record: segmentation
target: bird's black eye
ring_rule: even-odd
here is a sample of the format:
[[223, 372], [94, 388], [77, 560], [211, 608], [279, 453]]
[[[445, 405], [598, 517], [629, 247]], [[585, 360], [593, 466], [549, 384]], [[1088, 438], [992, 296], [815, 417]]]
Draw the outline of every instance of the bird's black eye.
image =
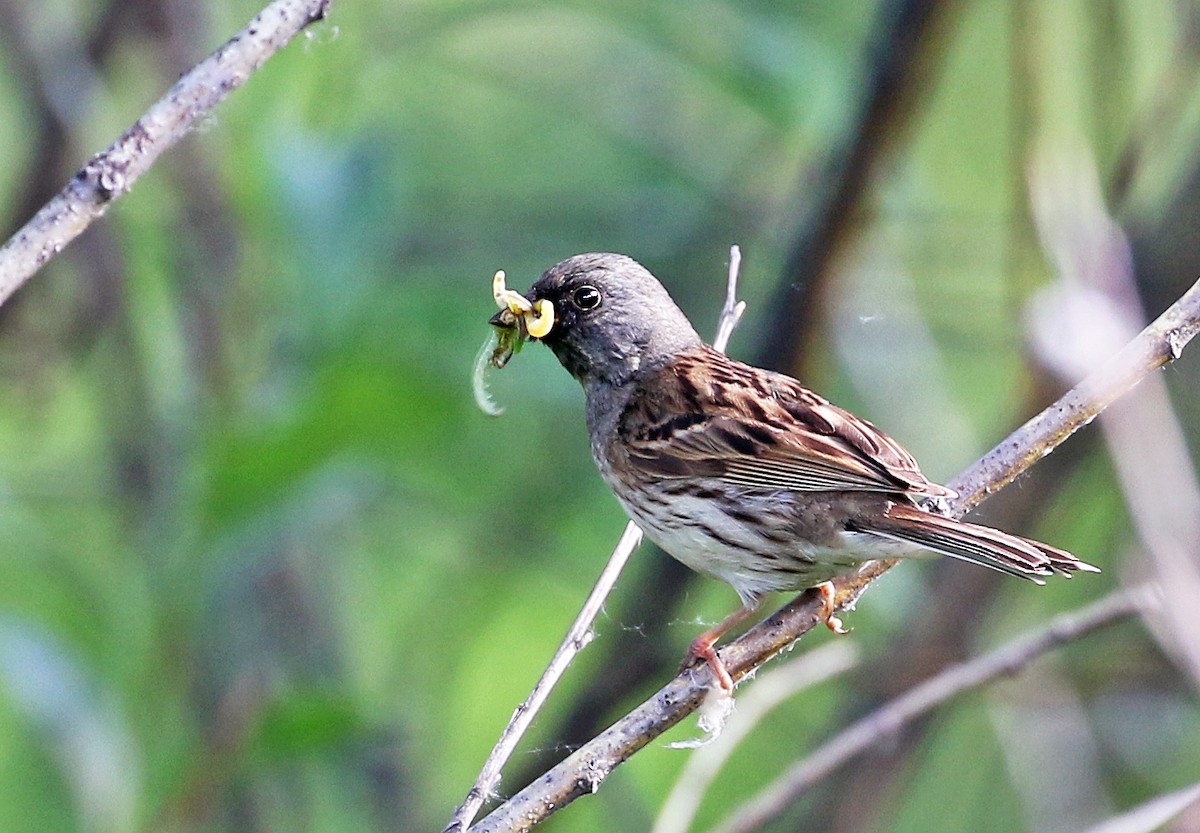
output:
[[572, 301], [576, 307], [585, 311], [593, 309], [599, 306], [601, 302], [601, 292], [595, 287], [590, 285], [586, 285], [575, 289], [572, 295]]

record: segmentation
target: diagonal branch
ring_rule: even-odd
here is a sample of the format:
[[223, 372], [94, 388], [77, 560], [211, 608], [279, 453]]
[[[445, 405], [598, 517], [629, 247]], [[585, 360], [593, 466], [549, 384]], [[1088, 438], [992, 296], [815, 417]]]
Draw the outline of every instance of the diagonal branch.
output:
[[0, 249], [0, 305], [4, 302], [37, 271], [107, 210], [112, 201], [130, 190], [135, 181], [152, 166], [162, 152], [176, 143], [232, 91], [239, 87], [275, 53], [307, 26], [325, 18], [333, 0], [276, 0], [266, 7], [242, 30], [184, 76], [108, 148], [88, 161], [67, 185]]
[[[1178, 357], [1186, 345], [1200, 330], [1200, 285], [1200, 281], [1097, 371], [1003, 441], [999, 446], [949, 484], [961, 495], [948, 507], [952, 515], [961, 515], [1019, 475], [1152, 372]], [[699, 707], [711, 685], [707, 670], [689, 668], [638, 707], [527, 787], [471, 829], [475, 833], [529, 829], [583, 794], [597, 791], [611, 770]], [[735, 682], [791, 645], [820, 622], [818, 594], [808, 590], [721, 651], [721, 657]], [[896, 562], [879, 560], [835, 582], [837, 607], [852, 604], [871, 582]]]

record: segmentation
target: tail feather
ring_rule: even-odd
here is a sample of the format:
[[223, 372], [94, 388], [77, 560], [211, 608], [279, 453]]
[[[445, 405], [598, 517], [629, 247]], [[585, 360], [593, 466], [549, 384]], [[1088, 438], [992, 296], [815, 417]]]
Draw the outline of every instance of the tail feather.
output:
[[875, 516], [867, 523], [854, 525], [857, 530], [891, 540], [915, 545], [943, 555], [963, 560], [1043, 584], [1042, 577], [1057, 574], [1069, 577], [1076, 571], [1099, 572], [1098, 568], [1080, 560], [1063, 550], [988, 527], [977, 525], [930, 513], [912, 506], [894, 504], [881, 516]]

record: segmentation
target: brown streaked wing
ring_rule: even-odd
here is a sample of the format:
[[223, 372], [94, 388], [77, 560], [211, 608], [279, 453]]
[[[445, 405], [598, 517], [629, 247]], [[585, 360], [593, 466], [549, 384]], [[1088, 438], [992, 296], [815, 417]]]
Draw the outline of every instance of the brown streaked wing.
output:
[[645, 381], [621, 421], [631, 463], [652, 475], [665, 478], [714, 477], [748, 487], [811, 491], [848, 490], [900, 492], [936, 496], [953, 496], [953, 492], [926, 479], [909, 453], [869, 423], [827, 402], [789, 377], [754, 368], [732, 360], [707, 347], [683, 357]]

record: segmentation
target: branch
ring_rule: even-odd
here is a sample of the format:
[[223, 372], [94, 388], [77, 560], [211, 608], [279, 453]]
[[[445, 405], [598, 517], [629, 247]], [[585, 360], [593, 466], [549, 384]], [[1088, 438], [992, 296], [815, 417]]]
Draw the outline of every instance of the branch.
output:
[[850, 725], [796, 764], [727, 817], [711, 833], [748, 833], [761, 827], [814, 785], [857, 755], [897, 734], [908, 724], [954, 697], [979, 688], [1001, 677], [1018, 674], [1037, 658], [1059, 646], [1130, 617], [1156, 604], [1158, 600], [1148, 586], [1131, 590], [1119, 591], [1081, 609], [1057, 616], [1044, 628], [1017, 638], [989, 653], [946, 669]]
[[[444, 833], [464, 830], [474, 819], [488, 796], [498, 785], [503, 768], [535, 716], [580, 650], [591, 640], [591, 628], [629, 558], [642, 540], [642, 531], [630, 520], [601, 574], [564, 639], [528, 697], [516, 710], [488, 757], [464, 800], [456, 809]], [[740, 248], [734, 244], [731, 248], [725, 301], [719, 319], [713, 347], [723, 352], [745, 309], [745, 303], [737, 300], [737, 284], [741, 259]]]
[[1088, 423], [1152, 372], [1179, 358], [1187, 344], [1200, 332], [1200, 284], [1199, 280], [1174, 303], [1098, 371], [1089, 376], [1052, 406], [1028, 421], [991, 452], [948, 484], [959, 493], [959, 498], [951, 503], [956, 514], [964, 514], [1016, 478], [1020, 473], [1046, 455], [1076, 431]]
[[737, 284], [741, 260], [740, 246], [735, 245], [730, 248], [730, 260], [728, 270], [726, 297], [719, 318], [717, 330], [712, 347], [721, 352], [725, 352], [729, 341], [746, 308], [745, 302], [737, 300]]
[[494, 746], [463, 802], [457, 807], [444, 833], [465, 830], [499, 782], [502, 770], [535, 716], [574, 658], [591, 639], [591, 627], [626, 563], [643, 538], [639, 527], [630, 520], [570, 629], [528, 697], [516, 710]]
[[[1176, 358], [1200, 329], [1200, 286], [1199, 282], [1105, 365], [1003, 441], [999, 446], [949, 484], [961, 495], [947, 509], [958, 517], [1007, 484], [1152, 372]], [[477, 833], [529, 829], [582, 794], [596, 791], [612, 769], [698, 708], [711, 683], [707, 669], [687, 669], [656, 694], [527, 787], [471, 829]], [[721, 651], [721, 657], [735, 682], [792, 644], [820, 622], [818, 594], [808, 590]], [[894, 564], [895, 560], [871, 562], [855, 573], [835, 581], [837, 607], [851, 606], [871, 581]]]
[[333, 0], [276, 0], [265, 8], [241, 31], [183, 77], [108, 148], [91, 159], [60, 192], [0, 249], [0, 304], [4, 303], [19, 287], [101, 215], [115, 199], [129, 191], [136, 180], [151, 167], [163, 151], [175, 144], [232, 91], [240, 86], [274, 54], [309, 24], [324, 19]]

